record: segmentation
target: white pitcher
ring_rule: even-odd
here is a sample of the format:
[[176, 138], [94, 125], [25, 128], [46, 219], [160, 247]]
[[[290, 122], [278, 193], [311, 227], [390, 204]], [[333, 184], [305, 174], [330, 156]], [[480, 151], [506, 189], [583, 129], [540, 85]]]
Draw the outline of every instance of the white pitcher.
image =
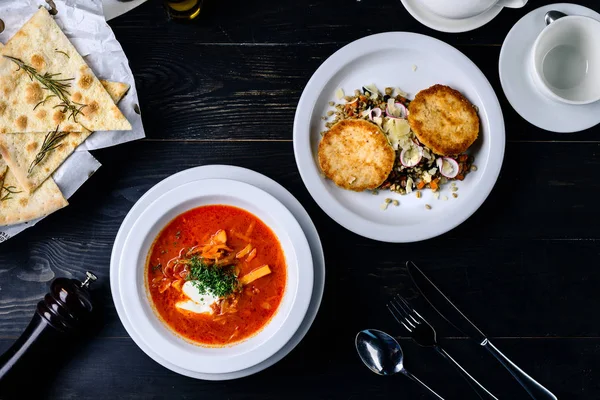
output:
[[453, 19], [463, 19], [473, 17], [483, 13], [495, 6], [514, 8], [522, 8], [527, 2], [527, 0], [420, 0], [422, 4], [428, 8], [432, 12], [443, 17]]

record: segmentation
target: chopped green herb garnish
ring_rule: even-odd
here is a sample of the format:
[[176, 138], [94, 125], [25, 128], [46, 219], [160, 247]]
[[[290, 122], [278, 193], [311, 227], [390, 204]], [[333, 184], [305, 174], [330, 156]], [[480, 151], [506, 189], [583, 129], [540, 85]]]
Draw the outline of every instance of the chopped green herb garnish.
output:
[[201, 294], [205, 294], [210, 293], [217, 297], [225, 297], [241, 288], [237, 277], [234, 272], [234, 265], [224, 266], [211, 266], [205, 263], [203, 259], [195, 256], [190, 259], [189, 267], [190, 271], [186, 280], [194, 280], [194, 284]]
[[159, 261], [159, 263], [151, 268], [155, 271], [162, 268], [162, 264]]

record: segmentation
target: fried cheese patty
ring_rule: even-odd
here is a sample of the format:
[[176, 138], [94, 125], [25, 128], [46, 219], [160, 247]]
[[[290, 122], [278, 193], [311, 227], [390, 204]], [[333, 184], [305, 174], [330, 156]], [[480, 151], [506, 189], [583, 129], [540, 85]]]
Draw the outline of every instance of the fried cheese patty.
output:
[[412, 129], [419, 141], [431, 149], [435, 154], [447, 156], [460, 154], [467, 150], [477, 138], [480, 130], [480, 122], [475, 108], [460, 92], [447, 86], [437, 84], [419, 92], [409, 106], [408, 120]]
[[376, 188], [384, 182], [392, 170], [395, 159], [395, 152], [384, 134], [378, 126], [367, 121], [358, 119], [351, 119], [338, 122], [324, 135], [319, 145], [318, 154], [318, 162], [323, 173], [338, 186], [348, 190], [359, 191]]

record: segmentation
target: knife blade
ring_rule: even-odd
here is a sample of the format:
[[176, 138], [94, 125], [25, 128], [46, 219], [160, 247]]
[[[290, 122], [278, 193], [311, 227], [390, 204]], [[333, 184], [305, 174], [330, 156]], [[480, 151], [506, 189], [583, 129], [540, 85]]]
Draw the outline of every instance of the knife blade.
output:
[[533, 399], [546, 400], [556, 400], [557, 397], [522, 370], [507, 357], [497, 348], [490, 341], [441, 291], [411, 260], [406, 263], [409, 274], [415, 285], [429, 303], [447, 322], [465, 335], [476, 341], [499, 361], [521, 385]]
[[482, 344], [487, 339], [483, 332], [476, 327], [441, 291], [411, 260], [406, 263], [410, 275], [415, 285], [434, 309], [450, 324], [455, 327], [458, 331]]

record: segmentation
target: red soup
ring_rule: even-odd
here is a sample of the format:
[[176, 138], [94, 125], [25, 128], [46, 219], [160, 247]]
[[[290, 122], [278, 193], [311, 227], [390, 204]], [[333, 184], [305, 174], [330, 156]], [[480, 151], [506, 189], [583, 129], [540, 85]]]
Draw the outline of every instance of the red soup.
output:
[[206, 346], [223, 346], [243, 340], [259, 332], [269, 321], [275, 313], [281, 301], [286, 286], [286, 262], [280, 243], [270, 228], [254, 215], [237, 207], [221, 205], [211, 205], [193, 209], [180, 215], [170, 222], [157, 236], [147, 258], [147, 286], [154, 309], [167, 326], [187, 340]]

